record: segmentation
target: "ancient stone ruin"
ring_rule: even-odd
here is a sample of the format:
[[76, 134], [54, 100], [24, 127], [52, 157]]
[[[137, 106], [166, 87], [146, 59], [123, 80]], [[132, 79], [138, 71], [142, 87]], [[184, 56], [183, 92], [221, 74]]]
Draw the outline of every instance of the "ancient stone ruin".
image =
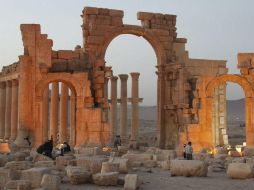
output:
[[[246, 128], [247, 146], [254, 145], [254, 125], [251, 117], [254, 105], [253, 94], [253, 76], [254, 54], [248, 53], [238, 53], [238, 67], [241, 71], [241, 75], [227, 74], [226, 61], [222, 60], [189, 59], [188, 53], [185, 49], [186, 39], [177, 37], [176, 26], [176, 16], [167, 14], [140, 12], [136, 16], [141, 22], [141, 26], [128, 25], [123, 23], [124, 11], [99, 8], [85, 7], [81, 16], [83, 20], [83, 47], [78, 46], [73, 50], [52, 50], [53, 41], [45, 34], [41, 34], [40, 24], [21, 24], [21, 30], [24, 49], [24, 54], [19, 56], [19, 62], [3, 67], [0, 77], [0, 138], [20, 146], [29, 146], [28, 139], [31, 143], [30, 147], [37, 147], [52, 136], [55, 141], [68, 141], [72, 147], [87, 146], [95, 146], [102, 147], [111, 145], [116, 134], [117, 123], [116, 122], [117, 106], [119, 102], [121, 107], [120, 116], [120, 134], [125, 144], [138, 145], [138, 105], [143, 99], [139, 97], [138, 88], [139, 73], [131, 72], [132, 88], [132, 97], [128, 98], [126, 94], [128, 75], [124, 74], [114, 76], [110, 66], [105, 64], [105, 53], [110, 42], [116, 37], [122, 34], [129, 34], [141, 36], [151, 44], [157, 56], [157, 90], [157, 118], [157, 146], [166, 149], [176, 149], [189, 140], [193, 142], [194, 149], [199, 151], [201, 147], [210, 148], [215, 146], [228, 144], [227, 134], [225, 82], [233, 82], [239, 84], [244, 90], [246, 98]], [[127, 101], [131, 102], [132, 108], [132, 118], [131, 139], [127, 139], [126, 118]], [[121, 84], [121, 98], [116, 97], [116, 84], [119, 77]], [[108, 97], [108, 81], [111, 81], [111, 98]], [[70, 113], [70, 120], [68, 124], [68, 113]]]

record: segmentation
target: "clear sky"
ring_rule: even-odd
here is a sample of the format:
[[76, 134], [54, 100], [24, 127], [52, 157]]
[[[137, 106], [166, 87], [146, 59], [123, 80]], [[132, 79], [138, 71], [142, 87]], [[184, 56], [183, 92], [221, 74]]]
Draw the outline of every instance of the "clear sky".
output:
[[[49, 38], [54, 40], [54, 49], [72, 49], [78, 44], [82, 45], [82, 34], [81, 27], [82, 21], [80, 17], [83, 7], [88, 6], [104, 7], [115, 9], [121, 9], [125, 11], [124, 22], [128, 24], [141, 24], [136, 18], [137, 11], [144, 11], [157, 12], [177, 15], [177, 29], [178, 37], [186, 37], [188, 41], [187, 47], [190, 57], [197, 58], [220, 59], [228, 60], [229, 73], [239, 73], [236, 67], [238, 52], [254, 52], [254, 25], [253, 21], [254, 17], [254, 0], [145, 0], [21, 0], [0, 0], [0, 66], [8, 65], [17, 60], [19, 55], [23, 54], [23, 49], [19, 26], [22, 23], [37, 23], [41, 24], [42, 32], [48, 34]], [[137, 71], [141, 72], [140, 81], [140, 96], [145, 98], [145, 105], [155, 104], [156, 100], [156, 79], [155, 70], [156, 60], [154, 52], [150, 45], [143, 38], [127, 35], [123, 35], [113, 40], [107, 51], [106, 56], [107, 65], [112, 65], [116, 74]], [[230, 85], [228, 89], [228, 99], [235, 99], [243, 97], [243, 93], [237, 85]]]

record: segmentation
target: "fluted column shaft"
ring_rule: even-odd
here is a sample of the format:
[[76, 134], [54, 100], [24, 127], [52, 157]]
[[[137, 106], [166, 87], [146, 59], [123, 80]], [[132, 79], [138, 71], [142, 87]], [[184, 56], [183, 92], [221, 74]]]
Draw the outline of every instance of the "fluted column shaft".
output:
[[76, 115], [76, 97], [74, 93], [72, 92], [71, 91], [70, 106], [70, 144], [73, 148], [75, 146], [76, 140], [76, 117], [75, 119]]
[[110, 136], [111, 141], [112, 145], [114, 143], [114, 139], [116, 135], [117, 125], [117, 83], [118, 77], [116, 76], [114, 76], [110, 78], [111, 82], [111, 96], [110, 113], [110, 120], [111, 122], [110, 127], [111, 125]]
[[18, 121], [18, 80], [14, 79], [16, 80], [12, 80], [12, 92], [11, 109], [11, 135], [10, 140], [14, 141], [15, 140], [17, 135]]
[[43, 133], [43, 140], [44, 142], [48, 140], [49, 139], [48, 134], [48, 118], [49, 102], [49, 90], [48, 86], [47, 86], [44, 91], [43, 95], [42, 110], [42, 123], [43, 131], [42, 129]]
[[132, 82], [131, 95], [132, 93], [131, 101], [132, 107], [131, 116], [131, 144], [135, 144], [134, 145], [138, 142], [138, 120], [139, 110], [138, 106], [139, 102], [139, 83], [138, 85], [139, 75], [141, 74], [137, 73], [130, 73], [130, 74], [132, 78]]
[[121, 139], [123, 144], [127, 143], [127, 83], [128, 75], [126, 74], [120, 74], [119, 77], [121, 81], [121, 96], [120, 103], [121, 101], [120, 114], [120, 133]]
[[61, 88], [60, 105], [60, 142], [66, 142], [67, 140], [67, 136], [68, 120], [68, 86], [63, 83], [61, 84]]
[[12, 92], [12, 83], [11, 81], [7, 81], [6, 86], [6, 101], [5, 118], [5, 133], [4, 138], [5, 140], [9, 140], [10, 136], [11, 128], [11, 108]]
[[50, 138], [52, 135], [53, 139], [53, 142], [56, 143], [57, 141], [58, 122], [58, 114], [59, 96], [59, 83], [57, 82], [53, 82], [52, 85], [51, 96], [50, 113]]
[[0, 139], [3, 139], [5, 134], [5, 117], [6, 101], [6, 84], [5, 82], [1, 82], [0, 85]]

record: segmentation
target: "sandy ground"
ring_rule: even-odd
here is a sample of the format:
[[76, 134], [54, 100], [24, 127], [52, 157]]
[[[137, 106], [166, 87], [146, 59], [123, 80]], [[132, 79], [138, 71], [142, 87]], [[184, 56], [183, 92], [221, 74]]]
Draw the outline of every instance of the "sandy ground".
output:
[[[157, 168], [150, 169], [151, 173], [150, 174], [149, 169], [142, 169], [142, 168], [135, 172], [141, 177], [143, 183], [139, 189], [142, 190], [171, 190], [169, 189], [176, 190], [254, 190], [254, 179], [240, 180], [233, 180], [228, 178], [224, 172], [214, 173], [210, 172], [207, 177], [171, 177], [169, 171], [163, 171]], [[61, 184], [61, 190], [84, 190], [82, 189], [91, 190], [120, 190], [124, 188], [122, 186], [114, 187], [100, 187], [86, 184], [77, 186], [72, 185], [68, 184]]]

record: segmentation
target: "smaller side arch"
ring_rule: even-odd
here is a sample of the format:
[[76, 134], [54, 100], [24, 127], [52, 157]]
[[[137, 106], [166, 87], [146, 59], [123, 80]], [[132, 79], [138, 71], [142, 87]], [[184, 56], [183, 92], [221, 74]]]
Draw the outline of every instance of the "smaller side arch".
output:
[[227, 82], [231, 82], [239, 84], [242, 87], [245, 94], [246, 98], [250, 97], [254, 97], [253, 89], [249, 81], [244, 77], [240, 75], [234, 74], [226, 74], [224, 75], [223, 75], [216, 77], [209, 82], [206, 87], [206, 97], [211, 97], [213, 96], [213, 92], [215, 88], [215, 87], [219, 85]]

